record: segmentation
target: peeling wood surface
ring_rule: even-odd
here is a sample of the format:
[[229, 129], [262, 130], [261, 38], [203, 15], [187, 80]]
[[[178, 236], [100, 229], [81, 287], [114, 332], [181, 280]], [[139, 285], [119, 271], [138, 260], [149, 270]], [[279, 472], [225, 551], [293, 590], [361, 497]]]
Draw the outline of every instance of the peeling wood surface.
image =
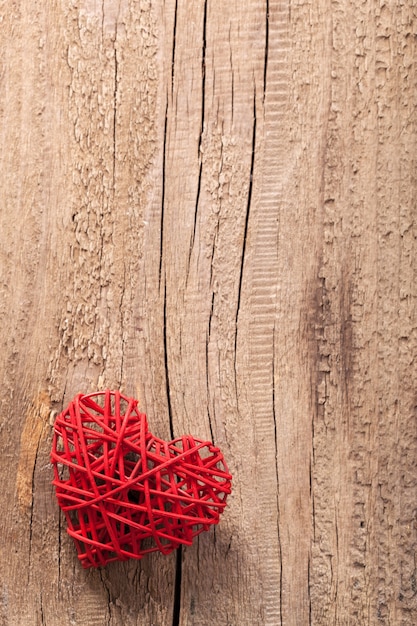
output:
[[[414, 625], [417, 621], [416, 542], [416, 265], [416, 2], [329, 2], [109, 0], [0, 2], [1, 229], [0, 234], [1, 412], [0, 625], [194, 625]], [[54, 416], [76, 393], [115, 387], [139, 398], [154, 433], [167, 439], [185, 432], [211, 439], [222, 448], [234, 477], [234, 491], [220, 525], [178, 553], [84, 571], [79, 565], [53, 495], [49, 457]]]

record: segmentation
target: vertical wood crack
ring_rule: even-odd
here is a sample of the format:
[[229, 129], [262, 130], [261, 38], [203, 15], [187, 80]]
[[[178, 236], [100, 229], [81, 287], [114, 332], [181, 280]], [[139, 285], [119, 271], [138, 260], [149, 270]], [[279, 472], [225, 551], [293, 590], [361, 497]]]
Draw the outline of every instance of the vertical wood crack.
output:
[[[165, 111], [164, 128], [163, 148], [162, 161], [162, 169], [161, 198], [161, 207], [160, 230], [160, 248], [159, 271], [159, 291], [161, 287], [162, 270], [163, 254], [164, 232], [164, 224], [165, 202], [166, 171], [167, 149], [167, 134], [168, 112], [168, 100], [167, 102]], [[166, 286], [165, 288], [165, 296], [166, 294]]]
[[201, 117], [200, 130], [198, 144], [199, 173], [198, 178], [195, 205], [193, 229], [190, 242], [187, 273], [186, 280], [188, 283], [189, 269], [190, 269], [191, 255], [194, 244], [197, 225], [198, 212], [200, 200], [203, 164], [202, 161], [202, 154], [201, 150], [204, 130], [205, 106], [206, 76], [206, 62], [207, 30], [207, 0], [205, 0], [204, 7], [203, 25], [202, 44], [201, 79]]
[[243, 238], [241, 259], [239, 280], [235, 323], [235, 344], [234, 349], [235, 357], [235, 364], [236, 366], [237, 343], [237, 336], [238, 318], [240, 310], [241, 295], [245, 260], [246, 247], [250, 213], [251, 208], [253, 185], [253, 180], [255, 160], [256, 134], [257, 121], [256, 98], [256, 89], [254, 90], [253, 107], [253, 118], [252, 141], [252, 148], [250, 169], [249, 178], [248, 193]]
[[118, 63], [116, 43], [117, 41], [117, 19], [115, 29], [114, 51], [114, 82], [113, 105], [114, 110], [113, 115], [113, 170], [112, 174], [113, 180], [112, 179], [113, 187], [113, 200], [115, 195], [115, 187], [116, 165], [116, 147], [117, 139], [116, 135], [117, 131], [117, 111], [118, 89]]
[[179, 546], [176, 552], [176, 570], [175, 577], [174, 598], [173, 617], [172, 622], [172, 626], [179, 626], [180, 622], [181, 604], [181, 595], [182, 573], [182, 546]]
[[46, 624], [45, 620], [43, 604], [43, 596], [41, 591], [40, 594], [40, 609], [41, 625], [43, 626]]
[[165, 377], [166, 387], [167, 404], [169, 421], [171, 439], [175, 438], [174, 437], [174, 428], [172, 412], [171, 401], [171, 396], [169, 375], [168, 356], [168, 350], [167, 327], [167, 303], [166, 284], [165, 280], [164, 289], [163, 317], [163, 336], [164, 358]]
[[[277, 483], [276, 495], [277, 517], [277, 534], [279, 558], [280, 577], [279, 584], [280, 589], [279, 600], [279, 608], [280, 626], [283, 626], [283, 608], [282, 604], [283, 592], [283, 564], [282, 545], [280, 523], [280, 487], [278, 463], [278, 443], [277, 420], [275, 405], [275, 358], [272, 358], [272, 370], [271, 374], [272, 382], [272, 414], [274, 425], [275, 462], [276, 479]], [[273, 345], [272, 348], [272, 354], [275, 355], [275, 322], [274, 324], [272, 338]]]
[[178, 0], [175, 0], [174, 19], [173, 30], [172, 47], [171, 70], [171, 99], [173, 99], [174, 84], [175, 72], [175, 64], [176, 42], [177, 19], [178, 13]]
[[35, 496], [34, 498], [35, 490], [35, 474], [38, 457], [39, 452], [40, 442], [42, 438], [42, 430], [37, 443], [34, 461], [32, 470], [31, 483], [31, 506], [30, 510], [29, 533], [29, 538], [28, 573], [28, 583], [29, 580], [31, 569], [32, 544], [33, 532], [33, 526], [34, 506]]
[[107, 606], [108, 610], [106, 614], [106, 622], [105, 626], [110, 626], [111, 622], [111, 609], [113, 602], [112, 603], [112, 598], [109, 586], [107, 583], [106, 578], [105, 580], [104, 570], [100, 570], [100, 576], [103, 587], [107, 596]]
[[263, 100], [265, 100], [266, 92], [267, 75], [268, 67], [269, 43], [269, 10], [270, 12], [269, 4], [269, 0], [266, 0], [265, 26], [265, 47], [264, 60], [263, 83]]

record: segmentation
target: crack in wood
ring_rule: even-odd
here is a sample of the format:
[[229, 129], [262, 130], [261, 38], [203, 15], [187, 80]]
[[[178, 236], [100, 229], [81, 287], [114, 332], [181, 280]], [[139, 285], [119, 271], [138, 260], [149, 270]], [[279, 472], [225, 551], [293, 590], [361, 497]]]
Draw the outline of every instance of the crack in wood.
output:
[[181, 610], [181, 605], [182, 583], [182, 546], [179, 546], [176, 552], [176, 564], [175, 575], [174, 598], [173, 613], [172, 622], [172, 626], [180, 626]]
[[206, 82], [206, 59], [207, 37], [207, 0], [204, 3], [203, 26], [202, 40], [201, 63], [201, 118], [197, 152], [198, 152], [199, 168], [195, 205], [193, 227], [190, 242], [188, 260], [186, 279], [186, 285], [188, 282], [192, 252], [194, 245], [196, 233], [199, 208], [203, 170], [202, 148], [202, 144], [204, 132], [205, 114]]
[[174, 86], [175, 70], [175, 64], [176, 42], [177, 21], [178, 13], [178, 0], [175, 0], [174, 19], [173, 27], [172, 44], [171, 70], [171, 100], [173, 97]]
[[[168, 102], [167, 100], [165, 109], [164, 124], [163, 146], [162, 151], [162, 169], [161, 192], [161, 204], [160, 227], [160, 242], [159, 249], [160, 247], [159, 264], [159, 291], [161, 287], [164, 241], [164, 226], [165, 204], [166, 176], [167, 150], [167, 136], [168, 114]], [[166, 285], [165, 287], [164, 286], [166, 292]]]
[[265, 45], [264, 58], [263, 81], [263, 102], [266, 96], [267, 78], [268, 67], [269, 45], [269, 14], [270, 10], [269, 5], [269, 0], [266, 0], [265, 15]]
[[249, 225], [249, 219], [251, 210], [253, 186], [253, 181], [255, 162], [256, 140], [257, 119], [256, 98], [256, 87], [253, 94], [253, 114], [252, 137], [251, 149], [252, 147], [249, 175], [249, 179], [245, 218], [243, 236], [238, 287], [235, 321], [235, 334], [234, 357], [234, 362], [235, 378], [236, 376], [237, 341], [238, 335], [238, 321], [240, 309], [243, 279], [245, 259]]
[[281, 518], [280, 507], [280, 481], [278, 463], [278, 439], [277, 418], [275, 405], [276, 401], [275, 392], [276, 394], [275, 375], [275, 353], [276, 355], [275, 336], [276, 329], [274, 324], [272, 334], [272, 355], [273, 353], [271, 379], [272, 391], [272, 414], [274, 425], [275, 464], [276, 480], [277, 484], [276, 495], [277, 519], [277, 535], [279, 558], [279, 586], [280, 590], [279, 599], [279, 608], [280, 626], [283, 626], [283, 559], [282, 544], [280, 522]]
[[167, 291], [166, 280], [164, 280], [164, 289], [163, 312], [163, 340], [164, 360], [166, 395], [168, 413], [170, 433], [171, 439], [174, 439], [175, 435], [174, 434], [175, 429], [174, 427], [171, 400], [170, 378], [169, 369], [168, 344], [167, 315]]

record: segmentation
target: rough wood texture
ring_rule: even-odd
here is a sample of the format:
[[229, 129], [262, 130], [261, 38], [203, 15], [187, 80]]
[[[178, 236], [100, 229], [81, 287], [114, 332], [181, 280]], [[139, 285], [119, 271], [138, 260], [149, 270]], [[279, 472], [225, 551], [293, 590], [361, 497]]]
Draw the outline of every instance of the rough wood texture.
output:
[[[412, 625], [417, 623], [416, 540], [416, 346], [416, 5], [414, 0], [341, 3], [337, 1], [103, 0], [22, 0], [0, 3], [1, 228], [0, 232], [1, 406], [0, 625], [182, 625]], [[156, 435], [167, 437], [186, 432], [213, 439], [224, 451], [234, 477], [234, 492], [220, 526], [169, 558], [156, 555], [94, 571], [82, 571], [53, 496], [49, 458], [53, 417], [76, 393], [108, 386], [138, 396]]]

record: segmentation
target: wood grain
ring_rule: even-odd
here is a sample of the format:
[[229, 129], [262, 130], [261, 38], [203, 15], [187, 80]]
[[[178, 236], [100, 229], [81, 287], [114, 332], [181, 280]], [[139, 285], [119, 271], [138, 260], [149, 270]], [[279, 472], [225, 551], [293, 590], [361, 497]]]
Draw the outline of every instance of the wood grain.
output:
[[[0, 2], [0, 170], [0, 366], [2, 385], [0, 420], [0, 559], [0, 625], [182, 625], [414, 625], [417, 621], [416, 550], [416, 237], [416, 2], [309, 2], [185, 0], [77, 0], [66, 2], [14, 2]], [[169, 438], [188, 432], [214, 441], [224, 452], [234, 477], [233, 494], [219, 526], [169, 557], [155, 555], [90, 572], [81, 569], [52, 492], [49, 455], [54, 417], [77, 392], [113, 387], [138, 397], [155, 435]]]

